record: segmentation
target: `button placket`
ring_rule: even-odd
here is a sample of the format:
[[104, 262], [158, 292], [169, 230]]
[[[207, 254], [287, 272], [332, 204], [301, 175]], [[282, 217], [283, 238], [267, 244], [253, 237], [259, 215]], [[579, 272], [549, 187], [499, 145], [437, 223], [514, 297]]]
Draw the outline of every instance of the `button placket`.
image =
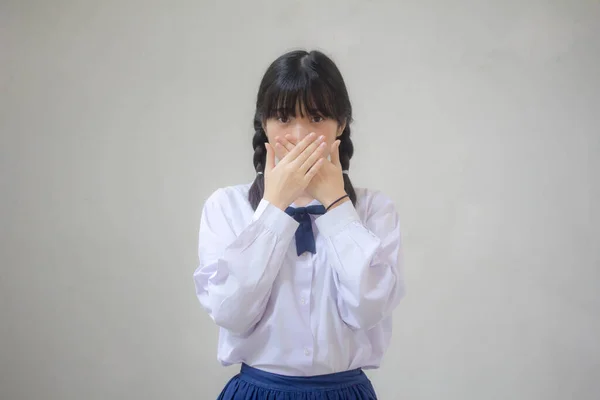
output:
[[297, 300], [300, 307], [300, 311], [306, 324], [306, 328], [307, 330], [300, 345], [300, 351], [309, 366], [313, 361], [313, 349], [314, 345], [310, 318], [310, 305], [313, 269], [312, 266], [312, 257], [306, 252], [298, 261], [296, 273], [299, 288]]

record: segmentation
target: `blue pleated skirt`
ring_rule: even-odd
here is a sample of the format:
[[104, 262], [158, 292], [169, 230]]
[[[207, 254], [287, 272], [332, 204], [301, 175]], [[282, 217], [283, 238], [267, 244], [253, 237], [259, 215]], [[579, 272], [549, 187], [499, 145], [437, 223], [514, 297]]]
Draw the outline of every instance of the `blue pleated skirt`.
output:
[[223, 390], [218, 400], [376, 400], [376, 394], [370, 381], [361, 369], [357, 369], [338, 373], [307, 377], [292, 377], [270, 373], [242, 364], [240, 373], [231, 379]]

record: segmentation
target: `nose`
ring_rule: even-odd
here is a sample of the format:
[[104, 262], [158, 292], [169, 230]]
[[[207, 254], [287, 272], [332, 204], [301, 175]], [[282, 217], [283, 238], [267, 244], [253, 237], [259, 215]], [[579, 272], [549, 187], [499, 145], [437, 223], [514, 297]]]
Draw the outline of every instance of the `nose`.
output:
[[299, 141], [303, 139], [305, 137], [310, 133], [309, 129], [301, 122], [296, 122], [296, 123], [292, 129], [292, 135]]

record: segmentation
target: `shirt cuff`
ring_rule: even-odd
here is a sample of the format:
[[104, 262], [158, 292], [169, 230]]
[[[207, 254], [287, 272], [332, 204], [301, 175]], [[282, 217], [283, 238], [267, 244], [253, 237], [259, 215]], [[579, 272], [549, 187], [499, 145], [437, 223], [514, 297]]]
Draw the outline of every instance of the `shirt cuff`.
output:
[[282, 238], [291, 240], [295, 233], [299, 225], [300, 224], [286, 213], [263, 198], [257, 208], [253, 216], [253, 221], [261, 223], [269, 230]]
[[316, 219], [315, 223], [320, 232], [329, 237], [333, 236], [341, 231], [350, 224], [357, 222], [361, 223], [360, 217], [351, 201], [347, 201], [342, 204], [332, 209]]

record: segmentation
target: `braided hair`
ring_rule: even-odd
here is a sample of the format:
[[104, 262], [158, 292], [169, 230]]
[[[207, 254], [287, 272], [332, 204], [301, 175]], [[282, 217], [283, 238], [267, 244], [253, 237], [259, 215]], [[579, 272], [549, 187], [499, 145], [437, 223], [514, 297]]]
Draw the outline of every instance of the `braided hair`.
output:
[[254, 154], [253, 159], [254, 167], [257, 173], [254, 181], [249, 191], [249, 200], [254, 210], [257, 208], [264, 194], [264, 174], [266, 162], [266, 152], [265, 143], [269, 142], [261, 122], [255, 120], [254, 123], [255, 133], [252, 140], [252, 144], [254, 149]]
[[[264, 194], [264, 175], [266, 160], [265, 144], [268, 140], [264, 127], [268, 119], [278, 117], [282, 114], [295, 116], [298, 110], [301, 114], [304, 110], [324, 117], [334, 119], [341, 125], [346, 125], [339, 138], [340, 142], [339, 151], [342, 169], [348, 172], [354, 149], [350, 136], [350, 125], [352, 121], [352, 109], [347, 90], [342, 75], [333, 61], [320, 51], [293, 51], [280, 56], [270, 65], [262, 79], [257, 96], [254, 123], [255, 133], [252, 140], [254, 150], [253, 163], [257, 174], [248, 194], [248, 199], [253, 209], [257, 208]], [[343, 173], [344, 187], [353, 204], [356, 204], [356, 193], [347, 173]]]

